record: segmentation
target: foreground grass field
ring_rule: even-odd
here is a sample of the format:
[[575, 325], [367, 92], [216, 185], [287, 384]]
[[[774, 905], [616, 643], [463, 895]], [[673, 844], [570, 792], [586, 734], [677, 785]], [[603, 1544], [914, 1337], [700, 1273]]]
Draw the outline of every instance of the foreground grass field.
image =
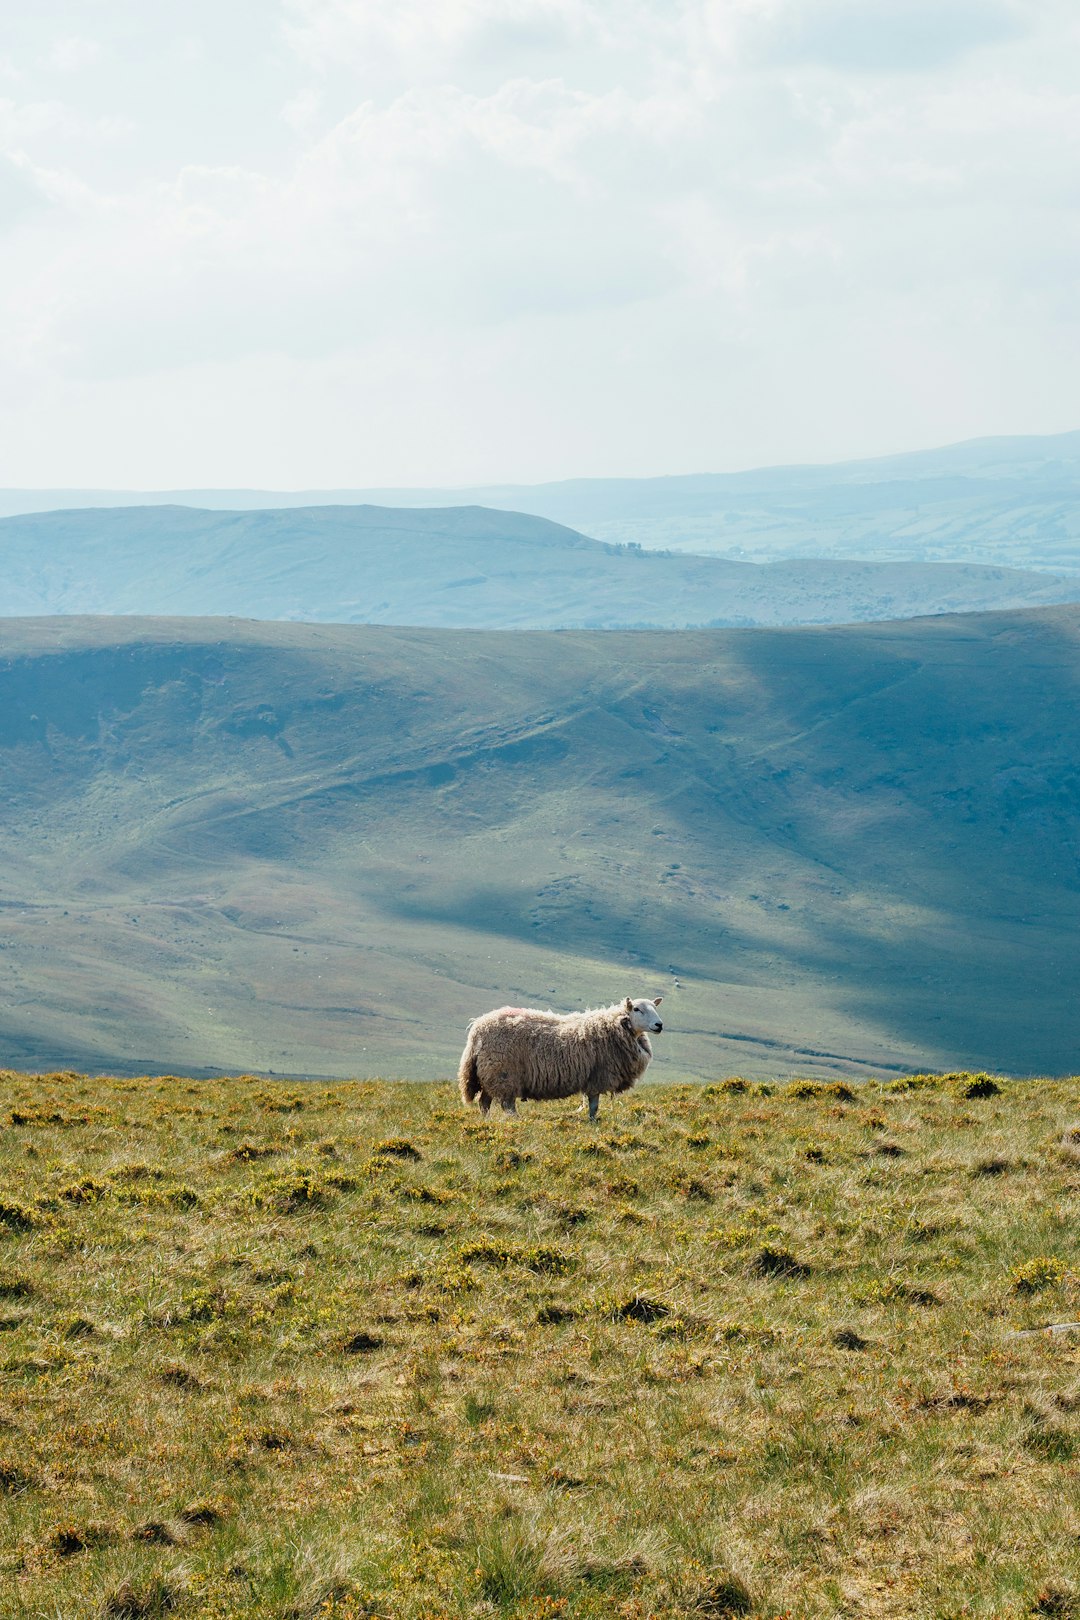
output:
[[1016, 1333], [1080, 1317], [1080, 1081], [995, 1083], [969, 1076], [845, 1085], [647, 1087], [603, 1110], [598, 1129], [560, 1103], [484, 1124], [442, 1086], [105, 1080], [0, 1076], [0, 1614], [6, 1617], [314, 1617], [587, 1616], [1080, 1615], [1080, 1337]]

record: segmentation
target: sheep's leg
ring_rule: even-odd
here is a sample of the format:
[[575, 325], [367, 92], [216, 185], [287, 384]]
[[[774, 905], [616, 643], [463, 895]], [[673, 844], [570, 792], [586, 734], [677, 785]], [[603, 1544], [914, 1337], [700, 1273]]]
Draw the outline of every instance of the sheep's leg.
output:
[[599, 1100], [599, 1093], [590, 1093], [588, 1096], [588, 1101], [589, 1119], [591, 1123], [595, 1122], [598, 1114]]
[[505, 1113], [509, 1115], [517, 1115], [515, 1098], [511, 1097], [503, 1101], [503, 1108]]
[[478, 1099], [479, 1103], [479, 1107], [481, 1114], [486, 1116], [489, 1112], [492, 1105], [492, 1098], [485, 1091], [480, 1091]]

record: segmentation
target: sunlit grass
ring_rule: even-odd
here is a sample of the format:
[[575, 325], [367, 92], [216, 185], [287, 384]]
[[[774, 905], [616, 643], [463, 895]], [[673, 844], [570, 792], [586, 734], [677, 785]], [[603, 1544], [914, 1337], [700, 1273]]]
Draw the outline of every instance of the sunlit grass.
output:
[[832, 1615], [1007, 1616], [1080, 1614], [1080, 1337], [1015, 1334], [1080, 1317], [1080, 1081], [993, 1083], [968, 1075], [864, 1085], [645, 1087], [589, 1125], [574, 1104], [538, 1106], [513, 1120], [470, 1117], [447, 1088], [373, 1083], [321, 1085], [3, 1076], [0, 1089], [0, 1613], [5, 1617], [146, 1616], [519, 1616]]

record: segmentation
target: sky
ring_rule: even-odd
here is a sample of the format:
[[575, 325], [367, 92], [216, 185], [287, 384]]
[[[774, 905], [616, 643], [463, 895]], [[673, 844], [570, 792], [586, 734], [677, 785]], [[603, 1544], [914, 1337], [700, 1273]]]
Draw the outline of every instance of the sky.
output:
[[0, 0], [0, 486], [164, 488], [250, 485], [277, 489], [482, 483], [707, 471], [888, 453], [989, 434], [1055, 432], [1080, 427], [1080, 10], [1073, 0], [226, 0]]

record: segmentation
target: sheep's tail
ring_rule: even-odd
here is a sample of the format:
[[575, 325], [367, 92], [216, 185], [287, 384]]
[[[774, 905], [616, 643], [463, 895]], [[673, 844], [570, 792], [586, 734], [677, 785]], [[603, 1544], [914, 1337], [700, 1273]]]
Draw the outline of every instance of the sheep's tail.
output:
[[469, 1107], [481, 1093], [482, 1087], [478, 1075], [474, 1045], [470, 1033], [470, 1038], [463, 1053], [459, 1068], [458, 1079], [463, 1102]]

